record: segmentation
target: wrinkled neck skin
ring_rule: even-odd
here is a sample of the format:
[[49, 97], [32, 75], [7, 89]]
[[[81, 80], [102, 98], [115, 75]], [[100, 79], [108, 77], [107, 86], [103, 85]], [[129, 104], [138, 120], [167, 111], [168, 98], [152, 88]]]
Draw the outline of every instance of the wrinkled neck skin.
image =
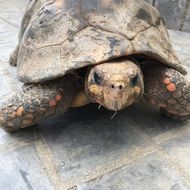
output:
[[118, 61], [112, 61], [104, 63], [99, 65], [95, 65], [94, 67], [90, 68], [86, 75], [85, 84], [85, 92], [87, 96], [91, 102], [96, 102], [104, 107], [109, 110], [118, 111], [123, 109], [127, 107], [136, 101], [141, 98], [144, 92], [144, 86], [143, 75], [141, 71], [140, 66], [136, 63], [132, 61], [128, 60], [122, 60]]

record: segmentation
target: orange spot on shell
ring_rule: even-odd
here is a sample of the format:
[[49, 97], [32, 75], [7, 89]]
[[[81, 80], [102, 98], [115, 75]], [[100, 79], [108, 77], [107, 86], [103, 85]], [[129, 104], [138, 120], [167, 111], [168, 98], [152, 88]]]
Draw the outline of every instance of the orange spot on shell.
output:
[[57, 101], [53, 99], [49, 101], [49, 103], [50, 107], [53, 107], [57, 105]]
[[24, 109], [21, 105], [21, 107], [19, 107], [16, 113], [17, 116], [22, 116], [23, 114]]
[[164, 84], [169, 85], [171, 82], [169, 78], [165, 78], [163, 81]]
[[176, 87], [174, 83], [170, 83], [167, 87], [167, 89], [169, 92], [173, 92], [176, 91]]
[[57, 95], [55, 99], [57, 100], [55, 101], [59, 101], [63, 98], [62, 97], [61, 95]]

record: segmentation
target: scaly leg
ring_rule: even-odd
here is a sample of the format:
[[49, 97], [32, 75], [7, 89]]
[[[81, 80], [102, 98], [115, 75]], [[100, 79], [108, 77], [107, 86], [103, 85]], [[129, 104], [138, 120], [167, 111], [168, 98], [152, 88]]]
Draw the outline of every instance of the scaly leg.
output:
[[149, 102], [155, 105], [157, 105], [161, 108], [161, 112], [165, 114], [166, 116], [176, 120], [185, 120], [190, 119], [190, 81], [187, 79], [181, 74], [179, 72], [161, 65], [159, 66], [154, 65], [150, 65], [145, 68], [143, 72], [144, 73], [145, 89], [145, 99]]
[[36, 124], [40, 120], [44, 118], [55, 114], [59, 114], [65, 112], [69, 108], [73, 98], [75, 90], [75, 77], [71, 76], [62, 77], [64, 78], [45, 82], [41, 84], [25, 84], [20, 91], [16, 92], [13, 96], [6, 100], [2, 100], [0, 103], [0, 126], [4, 128], [7, 132], [11, 132]]

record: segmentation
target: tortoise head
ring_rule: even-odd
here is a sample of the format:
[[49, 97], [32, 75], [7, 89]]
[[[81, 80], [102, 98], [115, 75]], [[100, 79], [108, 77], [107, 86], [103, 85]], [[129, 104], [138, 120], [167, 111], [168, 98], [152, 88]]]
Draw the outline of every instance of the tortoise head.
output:
[[87, 73], [85, 84], [85, 90], [87, 95], [92, 102], [96, 102], [106, 108], [110, 110], [118, 111], [123, 109], [130, 105], [134, 102], [141, 97], [144, 91], [144, 87], [143, 76], [140, 67], [135, 63], [129, 60], [112, 61], [97, 65], [91, 68]]

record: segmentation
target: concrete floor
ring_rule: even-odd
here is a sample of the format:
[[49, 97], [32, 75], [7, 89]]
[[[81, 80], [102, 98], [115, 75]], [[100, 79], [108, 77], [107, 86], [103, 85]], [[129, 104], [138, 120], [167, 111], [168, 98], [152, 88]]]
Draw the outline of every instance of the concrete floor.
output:
[[[96, 105], [90, 105], [82, 108], [72, 109], [62, 116], [46, 120], [35, 126], [9, 135], [0, 129], [0, 189], [7, 190], [48, 190], [57, 189], [64, 190], [68, 189], [77, 190], [190, 190], [190, 122], [174, 122], [160, 115], [158, 109], [141, 102], [119, 113], [113, 120], [109, 119], [114, 114], [103, 109], [98, 110]], [[0, 0], [0, 63], [6, 63], [11, 52], [17, 44], [17, 36], [19, 24], [26, 4], [26, 0]], [[171, 38], [181, 60], [187, 67], [190, 71], [190, 34], [170, 31]]]

